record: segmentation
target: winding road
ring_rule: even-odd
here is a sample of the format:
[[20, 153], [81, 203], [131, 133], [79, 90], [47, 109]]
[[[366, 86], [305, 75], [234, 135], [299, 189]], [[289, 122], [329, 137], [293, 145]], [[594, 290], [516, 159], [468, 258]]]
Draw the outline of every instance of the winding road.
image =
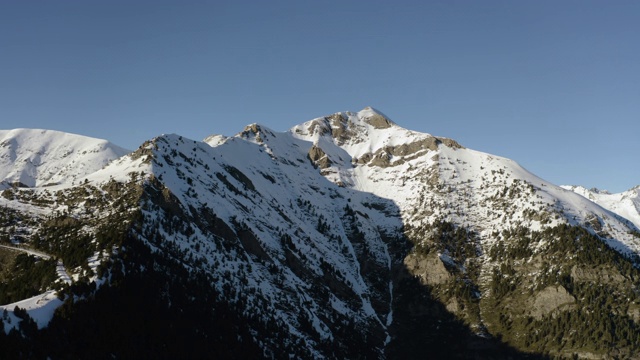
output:
[[[15, 246], [4, 245], [0, 245], [0, 248], [23, 252], [47, 260], [53, 257], [51, 255], [33, 250]], [[72, 282], [71, 278], [67, 272], [61, 260], [58, 260], [56, 268], [56, 272], [60, 280], [67, 284], [71, 284]]]
[[51, 255], [40, 252], [33, 250], [15, 246], [4, 245], [0, 245], [0, 248], [3, 248], [27, 253], [34, 256], [42, 258], [46, 260], [50, 259], [52, 257]]

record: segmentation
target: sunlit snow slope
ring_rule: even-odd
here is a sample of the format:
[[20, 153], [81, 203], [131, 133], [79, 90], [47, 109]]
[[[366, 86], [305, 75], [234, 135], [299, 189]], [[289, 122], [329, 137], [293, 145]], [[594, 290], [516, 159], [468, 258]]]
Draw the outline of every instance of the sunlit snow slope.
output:
[[563, 186], [563, 188], [573, 191], [596, 203], [604, 208], [609, 210], [633, 222], [636, 227], [640, 228], [640, 185], [629, 190], [619, 193], [609, 193], [609, 192], [597, 189], [587, 189], [581, 186]]
[[[434, 223], [448, 223], [477, 235], [473, 256], [478, 259], [477, 300], [495, 265], [486, 255], [501, 239], [500, 232], [513, 229], [544, 230], [563, 224], [579, 225], [623, 254], [640, 254], [640, 243], [632, 217], [614, 213], [580, 195], [539, 178], [511, 160], [465, 148], [453, 140], [404, 129], [372, 107], [358, 112], [343, 112], [311, 120], [282, 133], [254, 123], [233, 137], [211, 136], [200, 142], [174, 134], [162, 135], [148, 141], [132, 154], [105, 141], [45, 130], [0, 131], [0, 174], [2, 195], [0, 204], [33, 217], [29, 226], [17, 226], [26, 242], [50, 218], [49, 232], [74, 223], [87, 251], [79, 263], [85, 265], [105, 263], [103, 274], [128, 274], [171, 263], [167, 278], [185, 272], [202, 276], [217, 298], [250, 324], [265, 357], [283, 357], [279, 350], [305, 358], [349, 358], [352, 351], [370, 351], [361, 357], [382, 358], [393, 345], [394, 321], [403, 315], [393, 305], [401, 296], [398, 278], [418, 276], [417, 267], [407, 269], [408, 250], [431, 240], [427, 233]], [[465, 263], [454, 261], [444, 250], [421, 262], [432, 269], [439, 264], [444, 278], [449, 276], [444, 264], [465, 274]], [[109, 281], [109, 275], [99, 280], [87, 266], [79, 266], [71, 272], [75, 283], [91, 274], [89, 281]], [[147, 261], [153, 256], [154, 266], [135, 263], [127, 250], [148, 248]], [[531, 258], [544, 253], [545, 241], [532, 242]], [[127, 236], [117, 238], [110, 230], [118, 224]], [[108, 266], [121, 260], [125, 271], [116, 271]], [[46, 232], [41, 233], [39, 246], [47, 248]]]
[[29, 187], [37, 187], [54, 184], [70, 183], [105, 166], [109, 161], [127, 154], [129, 151], [112, 144], [107, 141], [78, 135], [49, 130], [27, 129], [16, 129], [14, 130], [0, 130], [0, 189], [15, 185]]
[[640, 241], [628, 233], [635, 227], [619, 216], [584, 198], [535, 176], [512, 160], [465, 148], [453, 140], [415, 132], [402, 128], [374, 109], [367, 108], [357, 113], [346, 112], [312, 120], [292, 129], [291, 133], [294, 137], [312, 142], [309, 154], [325, 177], [337, 184], [392, 200], [401, 208], [404, 225], [417, 226], [422, 223], [443, 219], [475, 228], [486, 241], [491, 241], [491, 232], [523, 225], [534, 230], [563, 223], [583, 225], [606, 240], [609, 245], [624, 253], [639, 253]]

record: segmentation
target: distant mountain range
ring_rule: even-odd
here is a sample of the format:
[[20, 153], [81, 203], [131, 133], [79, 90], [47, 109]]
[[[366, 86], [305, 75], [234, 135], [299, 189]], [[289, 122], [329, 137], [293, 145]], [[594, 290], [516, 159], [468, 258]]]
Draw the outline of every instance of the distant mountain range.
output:
[[621, 193], [612, 194], [606, 191], [595, 189], [587, 189], [581, 186], [561, 186], [564, 188], [575, 192], [594, 202], [602, 207], [631, 221], [638, 228], [640, 228], [640, 186], [637, 186], [631, 189]]
[[[340, 358], [577, 358], [633, 357], [640, 351], [640, 271], [640, 213], [637, 187], [619, 195], [576, 187], [559, 187], [535, 176], [511, 160], [465, 148], [454, 140], [404, 129], [373, 108], [315, 118], [282, 133], [254, 123], [233, 137], [213, 135], [200, 142], [172, 134], [155, 137], [131, 152], [102, 140], [45, 130], [0, 130], [0, 241], [10, 248], [0, 248], [0, 300], [6, 302], [0, 334], [0, 356], [26, 358]], [[52, 258], [38, 258], [21, 252], [19, 247], [33, 249]]]
[[110, 161], [125, 155], [131, 152], [103, 140], [49, 130], [16, 129], [11, 131], [0, 130], [0, 189], [16, 186], [25, 187], [39, 187], [71, 182], [94, 172], [105, 166]]

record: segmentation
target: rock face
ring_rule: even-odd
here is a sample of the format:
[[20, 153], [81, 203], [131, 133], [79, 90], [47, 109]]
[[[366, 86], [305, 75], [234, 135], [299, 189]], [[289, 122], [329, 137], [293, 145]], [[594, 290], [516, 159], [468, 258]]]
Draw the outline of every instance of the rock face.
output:
[[419, 141], [392, 146], [385, 146], [372, 153], [366, 153], [354, 160], [358, 164], [366, 164], [372, 166], [383, 167], [396, 166], [400, 165], [424, 155], [429, 152], [437, 151], [440, 144], [444, 144], [448, 147], [454, 149], [464, 148], [453, 140], [443, 138], [429, 137]]
[[545, 315], [551, 314], [552, 312], [566, 310], [573, 304], [575, 304], [576, 300], [563, 286], [549, 286], [538, 293], [533, 300], [530, 311], [532, 316], [537, 319], [541, 319]]
[[603, 267], [587, 269], [583, 267], [574, 266], [571, 270], [571, 276], [574, 280], [579, 281], [603, 282], [610, 283], [620, 283], [625, 281], [624, 277], [618, 272], [612, 269], [602, 268]]
[[[391, 121], [381, 114], [377, 113], [374, 113], [374, 114], [364, 118], [366, 123], [367, 123], [372, 126], [376, 129], [385, 129], [389, 128], [394, 125]], [[367, 110], [371, 110], [375, 112], [372, 108], [368, 107], [364, 109]]]
[[436, 255], [425, 257], [420, 256], [414, 253], [415, 254], [409, 254], [404, 260], [405, 265], [410, 274], [419, 278], [421, 283], [425, 285], [432, 285], [443, 284], [450, 280], [452, 276], [448, 271], [440, 258]]
[[314, 145], [310, 149], [308, 155], [309, 158], [315, 166], [321, 169], [325, 169], [329, 167], [332, 163], [328, 156], [324, 152], [320, 147]]

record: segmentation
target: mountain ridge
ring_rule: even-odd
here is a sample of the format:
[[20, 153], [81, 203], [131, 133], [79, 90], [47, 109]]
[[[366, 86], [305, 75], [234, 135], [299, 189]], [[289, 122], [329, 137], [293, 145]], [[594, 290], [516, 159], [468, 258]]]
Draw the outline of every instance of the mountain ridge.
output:
[[[468, 149], [453, 140], [405, 130], [372, 108], [356, 112], [343, 112], [311, 120], [282, 133], [254, 123], [233, 137], [211, 136], [200, 142], [174, 134], [161, 135], [76, 182], [63, 179], [57, 187], [4, 188], [0, 203], [8, 211], [1, 216], [8, 241], [24, 243], [61, 258], [74, 281], [70, 286], [49, 285], [65, 300], [41, 336], [68, 343], [68, 349], [58, 349], [57, 357], [83, 357], [81, 340], [101, 346], [99, 340], [78, 334], [80, 342], [58, 338], [57, 328], [64, 333], [86, 320], [83, 311], [112, 300], [127, 307], [126, 314], [143, 311], [145, 302], [153, 303], [152, 310], [172, 319], [190, 307], [204, 310], [205, 318], [240, 336], [229, 342], [271, 358], [292, 354], [300, 357], [331, 358], [421, 357], [420, 345], [428, 344], [431, 353], [467, 359], [482, 354], [499, 359], [510, 354], [533, 357], [546, 352], [564, 356], [612, 353], [603, 340], [585, 332], [575, 336], [555, 322], [568, 316], [595, 321], [590, 298], [598, 297], [617, 307], [607, 324], [627, 332], [613, 335], [623, 351], [636, 351], [626, 339], [639, 333], [640, 300], [633, 290], [640, 239], [631, 223], [576, 194], [538, 178], [511, 160]], [[183, 343], [205, 350], [206, 334], [221, 335], [198, 321], [195, 315], [174, 330], [193, 335]], [[554, 323], [553, 337], [524, 342], [535, 329], [544, 329]], [[587, 284], [597, 278], [609, 278], [607, 291], [594, 292]], [[146, 299], [127, 304], [132, 288], [143, 287]], [[144, 287], [145, 278], [163, 286]], [[168, 346], [160, 336], [146, 339]], [[132, 355], [120, 346], [117, 355]], [[235, 326], [227, 325], [225, 318], [234, 319]], [[573, 344], [555, 342], [566, 337]]]
[[69, 181], [74, 181], [99, 169], [112, 160], [120, 157], [130, 152], [107, 141], [53, 130], [31, 129], [16, 129], [12, 130], [0, 130], [0, 188], [6, 188], [14, 184], [27, 187], [54, 185]]
[[613, 194], [605, 190], [593, 189], [587, 189], [581, 186], [561, 186], [564, 188], [583, 196], [588, 199], [613, 212], [631, 221], [638, 228], [640, 228], [640, 184], [626, 191]]

